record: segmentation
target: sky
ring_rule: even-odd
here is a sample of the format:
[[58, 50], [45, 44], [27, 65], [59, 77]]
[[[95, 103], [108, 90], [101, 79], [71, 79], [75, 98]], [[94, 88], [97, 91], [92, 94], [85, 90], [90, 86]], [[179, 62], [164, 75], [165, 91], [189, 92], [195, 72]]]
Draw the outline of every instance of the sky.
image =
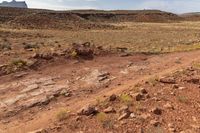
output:
[[[148, 9], [156, 9], [177, 13], [196, 12], [200, 12], [200, 0], [25, 0], [27, 3], [29, 8], [40, 8], [45, 9], [62, 10], [81, 9], [94, 9], [113, 10], [120, 9], [124, 10], [129, 10]], [[1, 3], [4, 0], [0, 0]], [[10, 1], [12, 0], [8, 0], [6, 1]], [[15, 1], [19, 1], [21, 0], [17, 0]]]

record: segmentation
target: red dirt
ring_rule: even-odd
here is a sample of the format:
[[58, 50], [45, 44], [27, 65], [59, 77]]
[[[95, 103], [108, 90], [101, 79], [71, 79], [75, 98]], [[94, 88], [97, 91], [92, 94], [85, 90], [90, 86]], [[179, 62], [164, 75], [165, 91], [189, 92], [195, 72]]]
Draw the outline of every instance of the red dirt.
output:
[[[51, 132], [74, 132], [76, 131], [93, 132], [94, 128], [90, 127], [95, 126], [95, 131], [103, 132], [108, 129], [103, 129], [99, 124], [94, 121], [95, 119], [88, 120], [88, 119], [84, 117], [85, 124], [80, 124], [84, 127], [71, 127], [70, 123], [72, 119], [71, 118], [60, 125], [58, 130], [52, 130], [59, 125], [59, 123], [56, 118], [56, 114], [63, 108], [67, 109], [74, 113], [88, 103], [95, 104], [98, 99], [104, 99], [113, 94], [120, 94], [133, 88], [137, 83], [142, 83], [158, 76], [163, 76], [182, 68], [190, 65], [194, 61], [198, 61], [199, 57], [200, 51], [195, 51], [191, 52], [187, 52], [162, 55], [153, 55], [149, 56], [140, 54], [126, 57], [121, 57], [114, 55], [107, 57], [98, 57], [93, 60], [81, 62], [63, 60], [56, 63], [53, 63], [43, 67], [36, 71], [29, 71], [26, 75], [16, 79], [17, 74], [8, 75], [8, 76], [1, 77], [1, 98], [3, 101], [10, 98], [10, 96], [14, 97], [20, 94], [24, 87], [20, 86], [17, 88], [9, 89], [5, 94], [5, 88], [10, 85], [17, 83], [22, 83], [26, 80], [31, 81], [37, 78], [39, 82], [41, 78], [50, 77], [54, 78], [55, 85], [67, 84], [73, 96], [67, 97], [59, 96], [54, 99], [47, 105], [36, 105], [31, 108], [21, 108], [21, 104], [25, 103], [32, 97], [29, 97], [24, 100], [20, 100], [13, 104], [5, 108], [0, 108], [4, 110], [1, 114], [1, 121], [0, 128], [3, 132], [10, 133], [14, 132], [17, 133], [23, 133], [39, 129], [51, 129]], [[96, 76], [98, 76], [99, 72], [108, 72], [109, 76], [102, 80], [102, 82], [97, 82]], [[126, 130], [126, 126], [122, 126], [119, 130], [124, 132]], [[155, 92], [154, 89], [148, 90], [151, 94]], [[140, 129], [135, 127], [137, 125], [129, 125], [133, 128]], [[11, 108], [13, 111], [9, 111]]]

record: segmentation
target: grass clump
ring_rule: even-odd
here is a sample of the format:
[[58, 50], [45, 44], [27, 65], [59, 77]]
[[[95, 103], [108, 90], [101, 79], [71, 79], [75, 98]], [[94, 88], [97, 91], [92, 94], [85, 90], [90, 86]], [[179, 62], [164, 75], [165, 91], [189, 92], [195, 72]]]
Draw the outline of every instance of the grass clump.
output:
[[189, 99], [187, 97], [183, 96], [178, 96], [177, 98], [179, 102], [187, 104], [188, 102], [189, 104]]
[[103, 128], [105, 128], [112, 129], [113, 127], [113, 122], [110, 120], [109, 119], [107, 115], [105, 114], [107, 113], [101, 112], [97, 114], [97, 120], [102, 124]]
[[12, 50], [11, 45], [9, 42], [5, 42], [1, 44], [0, 45], [0, 50]]
[[102, 107], [106, 107], [108, 105], [108, 101], [106, 100], [102, 100], [99, 98], [96, 99], [96, 104]]
[[107, 120], [107, 117], [105, 113], [103, 112], [101, 112], [97, 114], [97, 120], [101, 122], [103, 122]]
[[17, 68], [21, 68], [27, 65], [27, 62], [21, 59], [15, 59], [17, 60], [13, 60], [11, 63], [12, 66], [16, 66]]
[[131, 104], [133, 100], [131, 96], [127, 94], [122, 94], [120, 97], [120, 101], [121, 101], [126, 104], [129, 105]]
[[199, 69], [200, 69], [200, 62], [193, 62], [192, 65], [194, 68]]
[[76, 58], [78, 55], [78, 53], [74, 50], [73, 52], [72, 50], [71, 56], [72, 58]]
[[152, 77], [154, 78], [150, 78], [148, 81], [148, 83], [152, 86], [154, 86], [158, 83], [159, 79], [158, 77]]
[[39, 46], [36, 44], [30, 44], [24, 43], [24, 49], [28, 50], [31, 49], [39, 49]]
[[69, 114], [68, 116], [69, 111], [65, 109], [63, 109], [59, 111], [56, 115], [57, 120], [62, 121], [68, 118]]

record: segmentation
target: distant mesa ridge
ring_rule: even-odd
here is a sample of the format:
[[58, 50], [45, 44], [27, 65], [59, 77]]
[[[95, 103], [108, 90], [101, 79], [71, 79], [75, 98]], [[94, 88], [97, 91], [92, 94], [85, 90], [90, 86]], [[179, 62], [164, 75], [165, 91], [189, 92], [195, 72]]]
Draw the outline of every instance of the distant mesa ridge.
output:
[[4, 2], [0, 3], [0, 7], [10, 7], [23, 8], [28, 8], [28, 7], [25, 1], [20, 1], [12, 0], [11, 2], [3, 1]]

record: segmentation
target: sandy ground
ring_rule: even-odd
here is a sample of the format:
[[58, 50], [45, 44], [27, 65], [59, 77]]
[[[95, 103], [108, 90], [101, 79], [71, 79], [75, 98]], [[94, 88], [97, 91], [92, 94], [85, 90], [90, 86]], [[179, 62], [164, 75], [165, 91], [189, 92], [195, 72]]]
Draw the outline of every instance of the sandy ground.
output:
[[[58, 123], [57, 116], [58, 112], [64, 108], [68, 110], [76, 116], [76, 111], [88, 104], [96, 104], [99, 100], [103, 100], [114, 94], [119, 95], [132, 89], [136, 84], [143, 84], [147, 81], [160, 77], [171, 74], [176, 71], [187, 67], [200, 60], [199, 42], [199, 22], [183, 22], [179, 23], [170, 23], [166, 24], [156, 23], [122, 23], [117, 25], [126, 27], [122, 30], [93, 30], [71, 31], [42, 30], [10, 29], [0, 28], [1, 43], [9, 43], [11, 50], [2, 50], [0, 53], [0, 65], [12, 63], [14, 59], [21, 59], [30, 61], [34, 53], [51, 53], [60, 52], [68, 48], [72, 42], [90, 42], [98, 46], [102, 46], [108, 49], [114, 49], [118, 47], [124, 47], [128, 49], [127, 52], [135, 52], [135, 54], [123, 57], [118, 54], [108, 54], [99, 56], [95, 56], [93, 60], [83, 60], [67, 59], [63, 58], [55, 60], [49, 61], [35, 70], [30, 69], [6, 75], [0, 76], [0, 132], [5, 133], [25, 133], [36, 130], [50, 128], [56, 129]], [[87, 129], [70, 127], [71, 118], [63, 127], [62, 123], [59, 127], [63, 130], [52, 130], [49, 132], [77, 132], [81, 131], [88, 132], [94, 132], [94, 129], [90, 131]], [[39, 47], [28, 50], [23, 48], [28, 44], [35, 44]], [[95, 125], [99, 132], [107, 132], [100, 127]], [[81, 125], [90, 127], [87, 119], [85, 125], [83, 121]], [[126, 127], [119, 128], [122, 132]], [[133, 125], [132, 128], [139, 129]]]
[[[109, 57], [98, 57], [91, 61], [85, 61], [82, 63], [74, 63], [74, 61], [66, 61], [64, 62], [46, 66], [37, 71], [26, 72], [25, 76], [18, 78], [15, 76], [20, 74], [14, 74], [3, 77], [1, 77], [1, 97], [2, 103], [1, 110], [1, 128], [2, 132], [14, 132], [18, 133], [26, 132], [46, 127], [48, 125], [55, 122], [56, 120], [55, 116], [57, 111], [63, 108], [66, 108], [73, 112], [75, 112], [83, 106], [89, 103], [95, 103], [99, 98], [103, 99], [108, 96], [114, 94], [119, 94], [129, 89], [136, 84], [157, 76], [163, 76], [183, 67], [190, 65], [194, 61], [199, 60], [199, 51], [192, 52], [187, 52], [162, 55], [147, 56], [145, 55], [135, 55], [128, 57], [121, 57], [113, 55]], [[40, 102], [57, 87], [59, 91], [60, 84], [62, 85], [61, 89], [66, 89], [72, 93], [70, 97], [59, 96], [52, 100], [51, 98], [47, 106], [46, 103], [38, 104], [33, 104], [29, 101], [33, 101], [36, 99], [41, 99]], [[109, 76], [104, 79], [98, 79], [98, 76], [109, 72]], [[47, 89], [44, 93], [40, 93], [43, 89]], [[50, 91], [46, 88], [50, 87]], [[2, 106], [4, 102], [6, 105]], [[18, 97], [18, 100], [14, 100]]]

